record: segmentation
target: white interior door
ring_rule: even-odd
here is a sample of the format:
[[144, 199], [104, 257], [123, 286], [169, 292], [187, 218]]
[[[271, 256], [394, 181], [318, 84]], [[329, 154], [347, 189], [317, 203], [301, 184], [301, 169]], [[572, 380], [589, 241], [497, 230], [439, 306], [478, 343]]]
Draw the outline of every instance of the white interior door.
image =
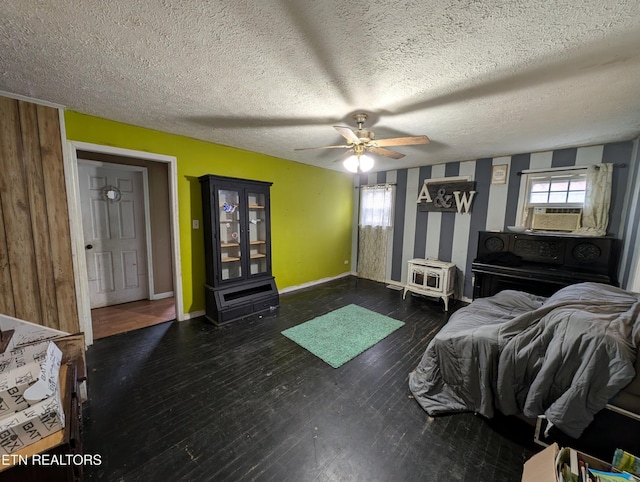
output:
[[112, 168], [90, 163], [78, 162], [78, 175], [82, 208], [82, 219], [91, 308], [95, 308], [139, 300], [148, 298], [149, 292], [147, 268], [144, 210], [144, 197], [142, 172], [121, 168]]

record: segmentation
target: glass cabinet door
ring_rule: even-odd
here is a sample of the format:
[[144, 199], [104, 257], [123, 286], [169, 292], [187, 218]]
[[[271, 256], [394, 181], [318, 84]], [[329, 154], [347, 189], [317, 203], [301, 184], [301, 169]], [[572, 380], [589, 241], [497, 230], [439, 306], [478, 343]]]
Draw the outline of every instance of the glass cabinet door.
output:
[[249, 254], [250, 258], [249, 263], [249, 270], [251, 275], [261, 274], [267, 272], [267, 235], [266, 202], [265, 193], [248, 192], [248, 215], [249, 237]]
[[420, 287], [424, 286], [424, 271], [420, 268], [416, 267], [412, 267], [411, 272], [411, 283]]
[[240, 213], [241, 213], [240, 196], [240, 191], [219, 189], [218, 192], [220, 225], [219, 229], [221, 272], [221, 280], [228, 280], [242, 277], [242, 261]]

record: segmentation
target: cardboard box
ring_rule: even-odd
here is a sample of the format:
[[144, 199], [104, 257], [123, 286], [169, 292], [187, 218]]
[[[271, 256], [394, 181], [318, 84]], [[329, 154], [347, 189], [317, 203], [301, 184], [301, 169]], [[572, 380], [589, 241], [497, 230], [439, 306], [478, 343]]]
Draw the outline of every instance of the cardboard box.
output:
[[11, 454], [65, 427], [65, 418], [59, 390], [58, 388], [54, 395], [10, 416], [0, 419], [0, 453]]
[[0, 418], [23, 409], [29, 407], [29, 403], [24, 397], [24, 393], [39, 377], [41, 366], [39, 363], [31, 363], [6, 372], [2, 370], [3, 366], [0, 366]]
[[[554, 443], [530, 458], [526, 463], [525, 461], [521, 482], [557, 482], [556, 465], [556, 458], [560, 450], [558, 443]], [[588, 463], [591, 468], [603, 471], [611, 471], [611, 464], [605, 462], [578, 451], [578, 457], [582, 460]]]
[[0, 355], [0, 418], [8, 416], [17, 411], [28, 408], [32, 403], [52, 396], [58, 385], [60, 364], [62, 356], [61, 352], [53, 342], [46, 342], [14, 349], [10, 352]]

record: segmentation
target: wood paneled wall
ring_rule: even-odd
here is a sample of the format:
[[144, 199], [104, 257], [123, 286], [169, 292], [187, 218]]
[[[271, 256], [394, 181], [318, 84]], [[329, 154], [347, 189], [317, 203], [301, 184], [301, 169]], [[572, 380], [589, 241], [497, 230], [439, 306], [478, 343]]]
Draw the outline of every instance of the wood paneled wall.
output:
[[0, 312], [15, 317], [71, 333], [79, 333], [79, 326], [74, 277], [59, 114], [58, 109], [0, 96]]

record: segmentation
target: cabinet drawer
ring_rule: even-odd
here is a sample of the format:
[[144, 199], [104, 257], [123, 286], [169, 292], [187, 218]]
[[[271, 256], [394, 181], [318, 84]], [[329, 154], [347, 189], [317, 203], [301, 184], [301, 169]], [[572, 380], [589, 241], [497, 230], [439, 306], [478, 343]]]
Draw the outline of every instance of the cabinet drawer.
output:
[[219, 312], [219, 322], [224, 323], [251, 314], [253, 310], [253, 307], [251, 303], [244, 305], [236, 306], [232, 308], [223, 310]]
[[269, 299], [257, 301], [253, 303], [253, 308], [254, 312], [258, 312], [267, 311], [271, 309], [271, 307], [278, 308], [279, 304], [278, 298], [269, 298]]

